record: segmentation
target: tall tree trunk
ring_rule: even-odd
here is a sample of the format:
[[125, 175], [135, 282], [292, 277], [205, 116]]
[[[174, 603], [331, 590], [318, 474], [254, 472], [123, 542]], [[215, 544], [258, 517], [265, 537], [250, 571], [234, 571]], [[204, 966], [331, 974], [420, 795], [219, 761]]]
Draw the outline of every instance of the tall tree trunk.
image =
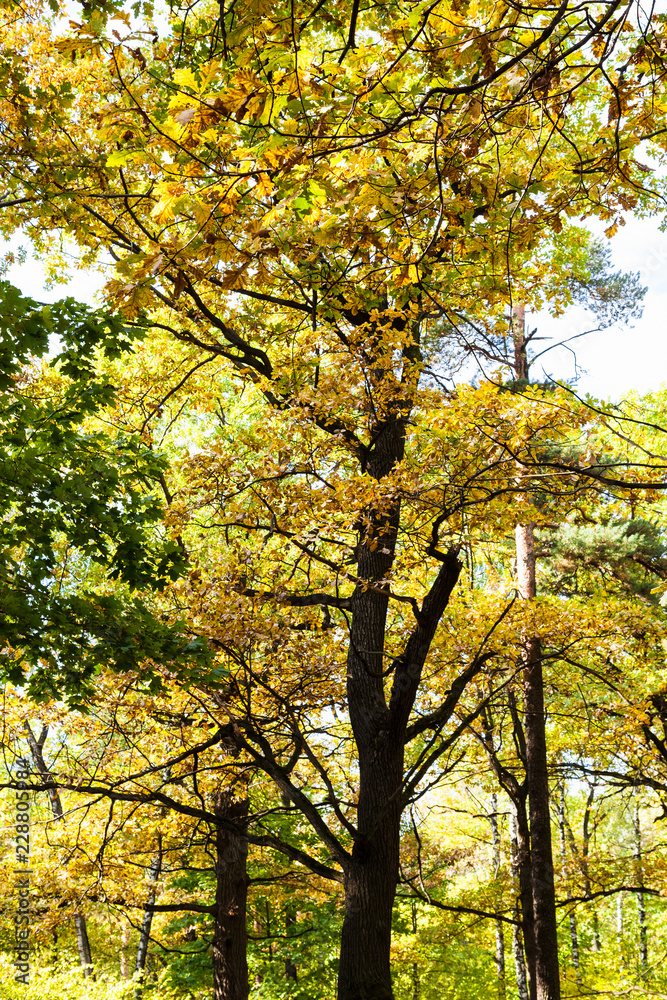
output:
[[[594, 783], [589, 788], [589, 792], [584, 813], [582, 837], [582, 868], [584, 876], [584, 891], [588, 896], [592, 891], [589, 866], [589, 854], [591, 835], [591, 816], [596, 787]], [[592, 929], [593, 933], [592, 946], [592, 951], [598, 954], [601, 950], [601, 942], [599, 926], [599, 918], [597, 908], [594, 903], [592, 913]]]
[[145, 971], [153, 917], [152, 903], [155, 903], [157, 884], [162, 868], [162, 839], [158, 835], [158, 849], [151, 862], [149, 873], [150, 886], [148, 896], [147, 904], [144, 911], [140, 933], [135, 966], [135, 972], [141, 974]]
[[[530, 846], [535, 949], [536, 1000], [560, 1000], [560, 988], [557, 927], [549, 797], [542, 660], [540, 638], [528, 635], [523, 642], [523, 675], [525, 718], [526, 766], [530, 828]], [[515, 532], [519, 597], [526, 601], [536, 598], [536, 572], [533, 523], [518, 524]], [[518, 379], [528, 378], [524, 307], [518, 304], [513, 311], [513, 329], [516, 374]]]
[[454, 550], [442, 557], [442, 565], [423, 603], [419, 619], [402, 655], [394, 661], [390, 703], [386, 705], [383, 678], [383, 652], [387, 603], [386, 588], [378, 586], [392, 565], [386, 553], [394, 550], [398, 511], [394, 510], [378, 527], [372, 545], [360, 544], [359, 578], [376, 586], [358, 586], [353, 597], [348, 662], [348, 705], [358, 753], [359, 787], [356, 830], [351, 855], [345, 862], [344, 878], [346, 906], [341, 938], [337, 1000], [393, 1000], [390, 969], [391, 918], [399, 870], [400, 821], [402, 812], [402, 786], [407, 723], [431, 641], [462, 568]]
[[[565, 807], [565, 791], [564, 782], [562, 779], [559, 783], [559, 801], [558, 814], [562, 872], [564, 882], [567, 878], [566, 826]], [[582, 985], [580, 966], [577, 925], [575, 914], [571, 910], [569, 917], [570, 934], [573, 964], [575, 971], [575, 978], [578, 986]]]
[[[557, 926], [549, 796], [541, 646], [540, 638], [527, 636], [523, 645], [523, 665], [526, 753], [526, 772], [529, 809], [531, 866], [535, 951], [536, 1000], [560, 1000], [560, 989]], [[532, 600], [536, 595], [533, 524], [520, 524], [516, 529], [517, 572], [520, 596], [525, 600]]]
[[[648, 973], [647, 928], [645, 902], [645, 893], [641, 890], [637, 894], [639, 937], [639, 959], [640, 971], [642, 978], [646, 978]], [[644, 888], [644, 876], [642, 858], [642, 844], [639, 805], [636, 800], [634, 811], [635, 857], [635, 878], [639, 887]]]
[[399, 869], [400, 784], [403, 768], [402, 745], [399, 755], [385, 744], [376, 756], [366, 752], [360, 762], [361, 779], [358, 816], [358, 836], [353, 847], [352, 857], [345, 875], [346, 908], [341, 939], [338, 991], [339, 1000], [393, 1000], [390, 970], [391, 919]]
[[234, 825], [234, 830], [218, 825], [216, 833], [216, 892], [213, 958], [214, 1000], [248, 1000], [249, 990], [247, 956], [247, 933], [246, 920], [247, 898], [247, 841], [246, 836], [249, 802], [247, 797], [236, 798], [232, 789], [223, 789], [218, 794], [215, 806], [215, 813], [218, 818]]
[[[591, 784], [584, 811], [582, 831], [582, 845], [580, 854], [566, 813], [563, 814], [563, 820], [566, 836], [569, 841], [572, 854], [578, 861], [583, 878], [583, 888], [586, 896], [590, 897], [592, 890], [590, 877], [589, 856], [591, 837], [591, 817], [596, 788], [595, 784]], [[590, 908], [592, 931], [592, 945], [591, 950], [598, 954], [601, 950], [598, 911], [593, 903]]]
[[[359, 519], [357, 555], [357, 584], [350, 601], [351, 613], [347, 659], [347, 705], [357, 752], [359, 782], [355, 832], [351, 854], [344, 861], [345, 913], [341, 937], [337, 1000], [393, 1000], [390, 961], [392, 911], [399, 872], [400, 823], [403, 806], [404, 751], [407, 727], [431, 643], [461, 569], [456, 548], [444, 553], [432, 548], [441, 566], [424, 600], [412, 632], [401, 654], [387, 667], [385, 660], [385, 637], [391, 573], [394, 562], [400, 516], [400, 500], [384, 501], [378, 506], [371, 504]], [[387, 362], [383, 331], [378, 333], [376, 363], [368, 368], [368, 412], [372, 415], [369, 428], [371, 443], [360, 456], [364, 472], [377, 483], [385, 482], [404, 457], [406, 427], [411, 408], [411, 385], [415, 385], [419, 367], [419, 329], [416, 321], [410, 342], [403, 350], [403, 372], [399, 380]], [[367, 358], [374, 354], [373, 338], [370, 334], [365, 339]], [[385, 691], [385, 677], [391, 688], [388, 705]]]
[[[498, 979], [498, 994], [499, 1000], [505, 1000], [506, 992], [506, 976], [505, 947], [503, 921], [497, 918], [495, 924], [495, 947], [496, 955], [495, 959]], [[500, 831], [498, 819], [498, 796], [494, 793], [491, 798], [489, 818], [492, 836], [492, 871], [494, 880], [498, 880], [501, 860], [501, 850]]]
[[623, 892], [617, 893], [616, 910], [616, 932], [617, 944], [619, 971], [623, 971], [624, 967], [624, 932], [623, 909]]
[[[85, 916], [77, 910], [73, 918], [78, 956], [85, 977], [95, 978]], [[39, 738], [36, 738], [27, 719], [24, 724], [36, 772], [44, 779], [51, 779], [52, 777], [46, 765], [43, 754], [43, 750], [49, 730], [48, 726], [43, 726]], [[58, 789], [54, 787], [47, 789], [54, 819], [64, 821], [64, 813]]]
[[[529, 975], [530, 961], [524, 950], [526, 943], [533, 950], [530, 954], [534, 966], [534, 941], [532, 919], [532, 885], [529, 868], [530, 861], [528, 842], [528, 827], [524, 809], [519, 809], [513, 801], [510, 813], [510, 845], [513, 875], [519, 884], [520, 907], [516, 907], [516, 916], [522, 919], [515, 925], [513, 935], [513, 946], [518, 995], [520, 1000], [534, 1000], [535, 994], [534, 974]], [[518, 814], [523, 814], [521, 824], [518, 818]]]

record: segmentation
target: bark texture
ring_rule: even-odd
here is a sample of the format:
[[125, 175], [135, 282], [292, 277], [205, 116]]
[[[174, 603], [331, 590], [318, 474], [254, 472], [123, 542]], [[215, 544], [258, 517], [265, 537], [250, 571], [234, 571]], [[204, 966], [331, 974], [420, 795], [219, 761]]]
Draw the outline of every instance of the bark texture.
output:
[[[528, 792], [535, 958], [536, 1000], [560, 1000], [560, 988], [555, 890], [549, 794], [541, 644], [538, 637], [525, 637], [523, 652], [523, 676], [525, 713], [526, 775]], [[536, 595], [534, 540], [532, 524], [520, 524], [516, 529], [517, 572], [520, 596], [525, 600], [532, 600]]]
[[215, 806], [216, 817], [235, 826], [234, 830], [218, 825], [216, 833], [216, 890], [213, 959], [214, 1000], [248, 1000], [249, 992], [247, 957], [247, 934], [246, 919], [248, 878], [246, 869], [248, 846], [246, 836], [249, 803], [247, 798], [235, 798], [233, 790], [225, 788], [219, 792]]
[[[393, 1000], [390, 968], [391, 918], [399, 870], [400, 821], [403, 807], [404, 750], [407, 726], [425, 661], [437, 627], [459, 575], [460, 566], [456, 553], [438, 554], [442, 565], [423, 603], [414, 629], [402, 653], [389, 664], [385, 664], [385, 639], [390, 580], [400, 516], [399, 501], [380, 509], [368, 509], [365, 530], [360, 535], [357, 564], [358, 584], [350, 602], [352, 611], [347, 662], [347, 693], [350, 718], [358, 753], [359, 785], [356, 831], [352, 851], [344, 870], [345, 908], [339, 963], [338, 1000]], [[406, 418], [396, 413], [378, 428], [365, 471], [380, 482], [403, 457]], [[388, 705], [385, 693], [385, 677], [391, 677], [391, 690]]]
[[81, 913], [75, 913], [74, 920], [77, 947], [80, 963], [83, 968], [84, 976], [89, 977], [93, 977], [93, 967], [91, 951], [87, 931], [87, 926], [85, 918]]
[[[513, 948], [517, 989], [519, 1000], [530, 1000], [526, 962], [522, 937], [521, 920], [521, 911], [518, 905], [515, 911], [516, 922], [513, 932]], [[516, 880], [519, 881], [519, 842], [515, 807], [512, 803], [510, 814], [510, 847], [512, 867], [512, 872]], [[532, 890], [530, 897], [531, 906], [530, 911], [532, 916]]]

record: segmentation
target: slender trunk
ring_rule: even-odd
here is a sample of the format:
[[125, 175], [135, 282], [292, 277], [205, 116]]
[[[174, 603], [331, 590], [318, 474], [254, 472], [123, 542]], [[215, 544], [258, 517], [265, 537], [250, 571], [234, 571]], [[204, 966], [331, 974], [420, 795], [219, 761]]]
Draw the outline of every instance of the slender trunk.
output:
[[617, 948], [619, 959], [619, 970], [623, 972], [624, 966], [623, 943], [624, 934], [623, 907], [623, 892], [617, 893], [616, 912], [616, 928]]
[[247, 827], [249, 802], [247, 798], [235, 799], [233, 790], [225, 789], [219, 792], [215, 806], [216, 817], [234, 825], [235, 831], [218, 824], [216, 835], [216, 889], [215, 920], [213, 944], [213, 969], [214, 985], [213, 1000], [248, 1000], [249, 992], [247, 957], [247, 933], [246, 920], [247, 898], [247, 841], [245, 834]]
[[[589, 852], [591, 836], [591, 813], [595, 796], [596, 785], [592, 783], [589, 787], [589, 792], [584, 813], [582, 849], [582, 868], [584, 876], [584, 891], [588, 896], [592, 891], [589, 867]], [[594, 904], [592, 914], [592, 928], [593, 934], [592, 951], [598, 954], [601, 950], [601, 942], [597, 907]]]
[[[497, 918], [495, 924], [495, 958], [498, 980], [498, 994], [499, 1000], [504, 1000], [506, 993], [506, 978], [505, 947], [503, 921]], [[501, 853], [500, 830], [498, 820], [498, 796], [494, 793], [491, 798], [491, 807], [489, 817], [492, 836], [492, 871], [494, 880], [498, 879], [500, 871]]]
[[529, 364], [527, 354], [527, 347], [525, 327], [525, 306], [521, 303], [515, 303], [512, 307], [512, 333], [514, 348], [514, 367], [517, 380], [527, 380], [529, 376]]
[[[518, 905], [515, 910], [515, 917], [517, 921], [513, 929], [513, 947], [518, 996], [520, 1000], [531, 1000], [530, 996], [520, 921], [520, 909]], [[519, 867], [520, 849], [515, 806], [513, 802], [510, 813], [510, 849], [512, 869], [512, 873], [515, 879], [520, 882], [520, 872]], [[532, 911], [532, 894], [531, 896], [531, 913]]]
[[[421, 981], [418, 962], [413, 961], [412, 966], [412, 984], [413, 988], [412, 995], [412, 1000], [420, 1000], [421, 996]], [[412, 931], [415, 936], [418, 928], [417, 915], [417, 908], [416, 901], [412, 900]]]
[[583, 984], [580, 967], [580, 961], [578, 939], [578, 934], [575, 914], [571, 911], [569, 915], [569, 920], [571, 943], [573, 963], [575, 971], [575, 977], [577, 986], [581, 987]]
[[126, 980], [130, 978], [127, 950], [129, 942], [129, 937], [127, 924], [123, 922], [121, 934], [121, 945], [119, 953], [120, 963], [120, 978]]
[[[561, 857], [562, 875], [565, 883], [567, 880], [566, 824], [565, 815], [565, 796], [564, 781], [560, 780], [559, 785], [559, 796], [558, 819]], [[577, 925], [575, 914], [571, 910], [569, 917], [570, 934], [573, 964], [575, 971], [576, 982], [578, 986], [582, 985], [579, 954]]]
[[[536, 1000], [560, 1000], [560, 987], [557, 928], [549, 795], [541, 644], [538, 637], [529, 636], [524, 640], [523, 657], [523, 672], [525, 715], [526, 771], [530, 825], [530, 846], [534, 926]], [[530, 601], [536, 597], [536, 568], [534, 547], [533, 524], [517, 524], [515, 535], [516, 541], [518, 588], [522, 600]], [[514, 365], [517, 379], [528, 379], [529, 373], [525, 324], [525, 310], [522, 303], [513, 306], [512, 329], [514, 344]]]
[[[648, 971], [647, 932], [645, 901], [645, 893], [641, 890], [637, 893], [639, 938], [639, 960], [641, 976], [646, 978]], [[639, 805], [635, 801], [634, 818], [636, 882], [639, 887], [644, 888], [644, 877], [642, 859], [642, 844]]]
[[[78, 956], [85, 977], [95, 978], [85, 916], [77, 911], [73, 917]], [[43, 726], [39, 739], [36, 738], [28, 721], [24, 723], [36, 772], [44, 779], [51, 779], [51, 775], [46, 765], [43, 754], [43, 750], [49, 730], [48, 726]], [[60, 820], [64, 822], [64, 814], [58, 788], [54, 787], [48, 790], [52, 814], [55, 820]]]
[[[535, 948], [535, 967], [537, 1000], [560, 1000], [560, 990], [557, 927], [549, 797], [541, 644], [538, 637], [527, 637], [524, 642], [523, 661], [527, 779], [530, 827], [530, 842]], [[520, 596], [525, 600], [532, 600], [536, 595], [533, 524], [520, 524], [516, 529], [517, 570]]]
[[[591, 817], [596, 788], [595, 784], [590, 784], [583, 820], [581, 856], [579, 854], [574, 836], [566, 814], [562, 815], [566, 834], [569, 841], [573, 857], [577, 858], [582, 873], [584, 893], [587, 897], [591, 895], [592, 891], [589, 866], [589, 853], [591, 838]], [[598, 913], [594, 903], [589, 909], [591, 913], [592, 937], [592, 943], [591, 950], [595, 953], [601, 952], [601, 945]]]
[[158, 837], [158, 849], [152, 860], [149, 871], [149, 877], [150, 885], [147, 903], [144, 911], [136, 957], [135, 972], [141, 975], [145, 970], [153, 916], [152, 905], [155, 901], [157, 884], [162, 866], [162, 846], [161, 837]]
[[[285, 959], [285, 977], [296, 982], [298, 978], [297, 966], [289, 954]], [[285, 910], [285, 929], [286, 937], [289, 937], [290, 930], [296, 922], [296, 918], [294, 908], [289, 904]]]
[[74, 922], [77, 946], [80, 963], [83, 969], [84, 976], [89, 977], [93, 976], [93, 965], [85, 917], [80, 913], [74, 914]]
[[[262, 937], [263, 931], [262, 923], [258, 913], [256, 911], [253, 917], [253, 932], [256, 939], [260, 939]], [[256, 972], [254, 982], [255, 987], [259, 988], [262, 984], [264, 980], [264, 976], [260, 972]]]
[[592, 948], [592, 952], [599, 953], [601, 950], [601, 942], [599, 926], [599, 919], [597, 909], [594, 909], [592, 916], [592, 929], [593, 933]]

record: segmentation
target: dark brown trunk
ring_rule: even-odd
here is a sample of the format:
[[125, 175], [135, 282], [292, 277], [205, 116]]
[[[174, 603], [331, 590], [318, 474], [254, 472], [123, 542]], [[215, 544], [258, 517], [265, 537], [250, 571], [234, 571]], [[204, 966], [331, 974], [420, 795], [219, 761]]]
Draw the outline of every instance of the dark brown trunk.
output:
[[[530, 929], [529, 941], [532, 942], [532, 887], [528, 880], [528, 891], [524, 892], [521, 886], [521, 876], [520, 859], [525, 853], [525, 847], [522, 851], [518, 830], [517, 813], [516, 803], [512, 802], [510, 814], [510, 846], [512, 873], [519, 883], [519, 895], [521, 906], [516, 906], [515, 915], [521, 924], [515, 925], [513, 933], [513, 946], [515, 962], [515, 970], [519, 1000], [533, 1000], [530, 993], [527, 961], [524, 949], [526, 934], [522, 932], [524, 924], [522, 911], [524, 907], [523, 901], [525, 896], [529, 903]], [[527, 823], [524, 809], [524, 826], [527, 831]]]
[[537, 1000], [536, 958], [533, 895], [532, 863], [530, 847], [529, 825], [527, 816], [525, 798], [516, 807], [516, 833], [517, 855], [516, 864], [519, 880], [523, 940], [526, 960], [526, 974], [528, 989], [529, 1000]]
[[[384, 691], [384, 649], [388, 596], [380, 590], [358, 586], [354, 592], [347, 664], [347, 687], [350, 718], [358, 751], [359, 771], [359, 791], [357, 815], [357, 834], [345, 875], [345, 914], [341, 938], [337, 1000], [393, 1000], [390, 968], [391, 919], [399, 868], [399, 846], [404, 746], [401, 733], [396, 740], [389, 739], [389, 712]], [[376, 586], [385, 579], [392, 566], [400, 509], [395, 505], [383, 518], [374, 511], [368, 512], [372, 528], [359, 542], [358, 576]], [[378, 481], [388, 474], [403, 455], [404, 431], [397, 420], [377, 440], [368, 471]]]
[[[535, 956], [536, 1000], [560, 1000], [560, 986], [554, 876], [549, 795], [541, 644], [538, 637], [526, 635], [523, 646], [523, 677], [525, 713], [526, 783], [528, 792]], [[516, 544], [518, 587], [521, 598], [527, 601], [536, 598], [536, 575], [533, 524], [519, 524], [516, 529]], [[529, 379], [524, 305], [517, 304], [513, 307], [512, 330], [514, 345], [514, 366], [517, 379]]]
[[248, 1000], [249, 992], [247, 957], [247, 934], [246, 919], [247, 897], [247, 840], [245, 836], [248, 817], [248, 798], [236, 799], [232, 790], [226, 789], [219, 792], [215, 806], [216, 816], [227, 823], [235, 824], [236, 831], [219, 825], [216, 832], [216, 862], [215, 866], [216, 886], [215, 920], [213, 946], [213, 960], [214, 1000]]
[[[441, 565], [402, 653], [389, 664], [385, 663], [385, 636], [390, 582], [400, 517], [400, 505], [397, 501], [384, 503], [381, 509], [369, 507], [360, 521], [357, 566], [359, 580], [351, 600], [351, 618], [347, 664], [347, 696], [349, 715], [357, 750], [359, 781], [356, 829], [352, 851], [344, 866], [345, 908], [339, 963], [338, 1000], [392, 1000], [390, 957], [392, 911], [399, 872], [399, 850], [406, 730], [430, 644], [461, 570], [455, 549], [437, 555]], [[377, 399], [368, 401], [379, 419], [372, 431], [373, 444], [364, 457], [364, 469], [371, 479], [381, 483], [403, 458], [407, 416], [406, 386], [413, 378], [418, 334], [416, 330], [414, 343], [405, 353], [405, 379], [395, 404], [388, 401], [393, 375], [378, 368], [371, 373], [376, 386], [380, 386]], [[385, 676], [391, 676], [389, 704], [385, 695]]]
[[346, 908], [341, 941], [338, 990], [339, 1000], [393, 1000], [390, 969], [391, 919], [398, 874], [399, 850], [400, 796], [396, 795], [402, 774], [402, 752], [397, 763], [394, 754], [387, 753], [372, 761], [366, 761], [362, 770], [366, 778], [360, 789], [359, 830], [360, 836], [355, 843], [345, 879]]
[[[528, 794], [535, 953], [536, 1000], [560, 1000], [557, 926], [549, 796], [541, 643], [538, 637], [526, 637], [523, 646], [523, 666], [526, 754], [526, 775]], [[533, 524], [523, 524], [516, 527], [517, 570], [520, 596], [527, 601], [536, 596]]]

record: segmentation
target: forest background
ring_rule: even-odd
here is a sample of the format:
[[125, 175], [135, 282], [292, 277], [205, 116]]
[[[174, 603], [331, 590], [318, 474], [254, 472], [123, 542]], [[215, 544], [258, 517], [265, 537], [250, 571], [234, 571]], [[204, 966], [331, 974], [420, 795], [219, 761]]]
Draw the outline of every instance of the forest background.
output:
[[[98, 308], [71, 299], [45, 305], [2, 283], [2, 609], [4, 847], [2, 996], [323, 997], [358, 1000], [452, 996], [556, 1000], [562, 995], [664, 995], [667, 720], [665, 673], [665, 392], [608, 401], [583, 395], [577, 381], [546, 378], [544, 314], [555, 316], [569, 341], [573, 306], [597, 332], [640, 323], [646, 291], [636, 274], [613, 269], [607, 244], [629, 216], [661, 222], [664, 198], [666, 16], [637, 4], [327, 3], [30, 3], [1, 4], [2, 232], [27, 241], [58, 286], [75, 262], [106, 277]], [[15, 859], [30, 844], [29, 889]], [[30, 921], [15, 920], [25, 898]]]

